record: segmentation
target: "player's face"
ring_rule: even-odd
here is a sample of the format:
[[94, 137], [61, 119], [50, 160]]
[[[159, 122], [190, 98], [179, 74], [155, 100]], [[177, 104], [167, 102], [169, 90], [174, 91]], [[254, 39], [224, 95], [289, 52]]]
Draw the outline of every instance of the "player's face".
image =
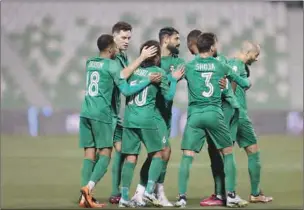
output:
[[249, 52], [247, 55], [248, 59], [246, 63], [248, 65], [250, 65], [255, 62], [258, 61], [259, 52]]
[[121, 30], [119, 33], [115, 33], [113, 34], [114, 38], [114, 40], [119, 50], [127, 50], [128, 46], [129, 46], [129, 42], [131, 38], [131, 31], [129, 30], [130, 31], [125, 31]]
[[173, 54], [179, 54], [180, 38], [179, 34], [174, 33], [173, 35], [168, 37], [167, 46], [168, 50]]
[[188, 49], [192, 55], [198, 54], [198, 51], [196, 43], [192, 42], [188, 42], [187, 45]]

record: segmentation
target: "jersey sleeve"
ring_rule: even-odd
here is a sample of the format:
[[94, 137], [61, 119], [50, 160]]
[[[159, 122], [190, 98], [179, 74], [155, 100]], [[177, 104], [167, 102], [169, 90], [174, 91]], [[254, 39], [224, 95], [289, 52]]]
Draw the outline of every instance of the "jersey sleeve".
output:
[[174, 97], [176, 90], [177, 80], [175, 78], [171, 77], [170, 85], [169, 86], [169, 81], [168, 76], [164, 75], [161, 80], [160, 87], [159, 85], [161, 93], [167, 101], [172, 101]]
[[232, 69], [229, 65], [223, 64], [222, 65], [224, 69], [224, 71], [228, 79], [233, 81], [237, 83], [240, 87], [245, 88], [249, 88], [250, 86], [250, 81], [246, 78], [241, 77], [240, 75], [233, 70], [233, 66]]
[[109, 67], [109, 72], [115, 84], [119, 89], [124, 96], [129, 96], [134, 94], [140, 91], [150, 84], [150, 80], [148, 79], [142, 80], [139, 84], [133, 85], [132, 86], [129, 84], [127, 82], [123, 77], [120, 70], [121, 69], [117, 63], [118, 62], [112, 61], [111, 60]]

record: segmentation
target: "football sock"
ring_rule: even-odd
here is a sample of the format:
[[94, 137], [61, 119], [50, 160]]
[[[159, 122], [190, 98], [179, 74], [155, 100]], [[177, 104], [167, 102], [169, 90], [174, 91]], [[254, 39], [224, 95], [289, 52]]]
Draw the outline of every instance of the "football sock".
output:
[[121, 177], [121, 175], [123, 160], [121, 152], [115, 151], [114, 157], [112, 165], [112, 191], [111, 195], [114, 196], [120, 195], [118, 194], [120, 193], [119, 189]]
[[90, 181], [94, 181], [92, 182], [96, 183], [104, 176], [107, 171], [108, 166], [110, 162], [110, 157], [104, 155], [100, 155], [98, 161], [97, 161], [93, 170], [93, 172], [91, 176]]
[[233, 153], [225, 155], [224, 156], [224, 165], [225, 179], [225, 183], [226, 191], [230, 192], [234, 192], [235, 191], [236, 183], [236, 165], [234, 155]]
[[121, 190], [122, 198], [127, 201], [129, 200], [129, 191], [130, 187], [133, 177], [135, 167], [135, 163], [129, 162], [130, 161], [125, 161], [124, 165], [123, 163], [122, 174], [122, 186]]
[[146, 188], [146, 192], [150, 194], [154, 192], [155, 184], [155, 183], [159, 178], [160, 174], [162, 170], [162, 166], [163, 162], [161, 158], [157, 157], [153, 157], [155, 158], [152, 158], [151, 167], [150, 165], [149, 171], [148, 182]]
[[145, 186], [146, 186], [148, 181], [149, 169], [151, 164], [152, 158], [151, 156], [148, 156], [145, 161], [143, 165], [142, 166], [140, 173], [140, 185]]
[[221, 155], [217, 148], [214, 146], [208, 146], [208, 153], [210, 158], [211, 164], [211, 169], [214, 181], [215, 186], [214, 193], [217, 195], [225, 195], [225, 185], [224, 187], [225, 181], [225, 177], [223, 160]]
[[251, 194], [255, 196], [259, 195], [260, 191], [259, 187], [260, 181], [261, 166], [260, 159], [260, 152], [255, 152], [257, 153], [249, 154], [248, 157], [248, 170], [250, 178], [251, 188]]
[[96, 162], [90, 159], [85, 158], [84, 160], [83, 158], [83, 163], [81, 173], [81, 187], [83, 187], [87, 185], [90, 180], [95, 163]]
[[163, 183], [164, 183], [165, 178], [167, 170], [168, 162], [169, 161], [166, 161], [162, 160], [162, 166], [163, 164], [162, 170], [160, 176], [158, 180], [158, 183], [162, 184]]
[[178, 182], [179, 193], [180, 195], [184, 195], [186, 194], [188, 182], [190, 170], [191, 166], [192, 166], [193, 158], [192, 156], [188, 156], [183, 154], [182, 159], [180, 165], [179, 171]]

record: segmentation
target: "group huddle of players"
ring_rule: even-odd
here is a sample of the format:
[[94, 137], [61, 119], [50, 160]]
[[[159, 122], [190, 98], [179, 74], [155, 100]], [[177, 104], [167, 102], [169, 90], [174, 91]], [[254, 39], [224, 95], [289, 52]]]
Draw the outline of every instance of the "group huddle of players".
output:
[[[84, 149], [84, 156], [81, 174], [81, 195], [79, 201], [79, 206], [89, 208], [101, 208], [106, 205], [98, 202], [93, 196], [92, 192], [97, 183], [105, 174], [109, 165], [113, 147], [115, 151], [112, 162], [112, 192], [109, 201], [113, 204], [119, 204], [119, 207], [167, 206], [185, 207], [187, 203], [186, 194], [190, 171], [195, 153], [199, 152], [207, 140], [212, 172], [214, 180], [214, 194], [200, 202], [200, 206], [216, 206], [239, 207], [247, 206], [248, 202], [242, 199], [236, 194], [236, 166], [233, 148], [235, 142], [244, 149], [248, 157], [248, 169], [250, 178], [251, 190], [249, 202], [271, 202], [273, 198], [264, 195], [259, 187], [261, 170], [260, 155], [255, 134], [252, 123], [248, 116], [246, 100], [246, 92], [251, 86], [249, 79], [250, 72], [248, 66], [257, 60], [260, 52], [260, 45], [249, 41], [245, 41], [234, 58], [228, 59], [217, 52], [218, 39], [214, 33], [192, 30], [187, 37], [188, 50], [193, 54], [193, 60], [186, 62], [178, 57], [180, 42], [179, 32], [172, 27], [162, 28], [159, 32], [159, 41], [150, 40], [143, 43], [140, 49], [140, 55], [134, 62], [129, 63], [126, 53], [131, 37], [132, 29], [131, 25], [125, 22], [117, 22], [112, 29], [112, 34], [102, 34], [97, 41], [99, 56], [87, 59], [86, 68], [86, 89], [80, 115], [80, 147]], [[178, 185], [179, 195], [177, 201], [173, 204], [168, 201], [164, 191], [164, 182], [171, 152], [169, 137], [172, 117], [172, 107], [177, 83], [184, 78], [188, 82], [188, 117], [181, 144], [182, 155], [178, 175]], [[135, 195], [130, 200], [129, 191], [138, 157], [141, 150], [141, 143], [145, 145], [148, 155], [140, 171], [140, 182], [137, 187]], [[126, 103], [123, 123], [119, 116], [121, 92], [126, 98]]]

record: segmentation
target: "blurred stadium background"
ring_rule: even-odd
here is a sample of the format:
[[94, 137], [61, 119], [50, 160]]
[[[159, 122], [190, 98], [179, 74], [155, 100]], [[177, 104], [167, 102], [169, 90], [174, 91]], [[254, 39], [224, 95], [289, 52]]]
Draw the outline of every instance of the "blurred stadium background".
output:
[[[298, 207], [303, 205], [303, 138], [303, 2], [232, 2], [160, 1], [150, 2], [122, 1], [118, 3], [114, 1], [69, 1], [63, 2], [53, 1], [1, 1], [1, 120], [2, 198], [1, 207], [10, 208], [73, 207], [77, 198], [80, 163], [82, 151], [77, 149], [78, 115], [85, 85], [85, 60], [89, 57], [97, 54], [96, 39], [102, 33], [110, 33], [111, 27], [116, 21], [123, 20], [131, 23], [134, 29], [128, 55], [131, 60], [137, 56], [140, 44], [148, 39], [158, 39], [158, 30], [165, 26], [172, 26], [178, 29], [181, 35], [180, 57], [190, 60], [191, 56], [186, 48], [185, 38], [190, 30], [196, 28], [216, 32], [221, 43], [220, 51], [228, 56], [232, 56], [244, 39], [257, 40], [262, 46], [259, 62], [253, 64], [251, 78], [253, 86], [248, 92], [250, 114], [257, 132], [261, 137], [261, 146], [264, 153], [265, 174], [264, 184], [269, 192], [280, 198], [275, 206], [294, 206]], [[178, 85], [173, 112], [174, 121], [172, 129], [173, 147], [177, 150], [173, 155], [173, 162], [168, 173], [175, 178], [169, 180], [170, 188], [169, 197], [173, 200], [177, 191], [176, 180], [177, 166], [179, 162], [179, 142], [186, 119], [187, 97], [186, 83], [182, 82]], [[198, 160], [193, 177], [190, 183], [190, 192], [197, 199], [212, 192], [212, 186], [207, 156], [203, 153], [202, 159]], [[239, 185], [242, 193], [248, 193], [247, 161], [242, 153], [238, 160], [240, 179]], [[203, 191], [196, 186], [195, 180], [202, 178], [202, 172], [207, 179], [202, 185]], [[110, 185], [100, 184], [102, 197], [107, 197]], [[289, 193], [291, 200], [285, 203], [285, 193]], [[110, 172], [105, 178], [110, 181]]]

